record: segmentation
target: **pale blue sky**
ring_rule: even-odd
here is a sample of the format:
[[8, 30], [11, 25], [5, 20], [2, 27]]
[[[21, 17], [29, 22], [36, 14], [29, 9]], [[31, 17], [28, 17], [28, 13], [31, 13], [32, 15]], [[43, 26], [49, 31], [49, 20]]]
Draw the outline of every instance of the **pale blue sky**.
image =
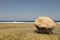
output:
[[55, 20], [56, 18], [56, 20], [60, 20], [60, 0], [0, 0], [0, 20], [35, 20], [37, 17], [42, 16], [48, 16]]

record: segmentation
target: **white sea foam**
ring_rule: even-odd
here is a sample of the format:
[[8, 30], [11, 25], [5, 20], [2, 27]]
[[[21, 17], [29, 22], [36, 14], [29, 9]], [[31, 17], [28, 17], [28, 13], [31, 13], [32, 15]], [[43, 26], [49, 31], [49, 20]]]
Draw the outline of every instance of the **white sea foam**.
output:
[[33, 22], [0, 22], [1, 23], [35, 23]]
[[[1, 23], [35, 23], [33, 22], [0, 22]], [[55, 22], [58, 24], [60, 24], [60, 22]]]
[[58, 24], [60, 24], [60, 22], [55, 22]]

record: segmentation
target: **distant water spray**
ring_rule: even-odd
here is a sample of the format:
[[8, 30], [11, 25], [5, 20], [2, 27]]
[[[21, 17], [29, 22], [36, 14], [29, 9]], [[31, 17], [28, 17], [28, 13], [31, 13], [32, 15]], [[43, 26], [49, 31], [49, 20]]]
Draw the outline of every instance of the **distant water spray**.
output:
[[[32, 23], [33, 24], [35, 22], [0, 22], [1, 23]], [[58, 24], [60, 24], [60, 22], [55, 22]]]
[[1, 23], [35, 23], [33, 22], [0, 22]]

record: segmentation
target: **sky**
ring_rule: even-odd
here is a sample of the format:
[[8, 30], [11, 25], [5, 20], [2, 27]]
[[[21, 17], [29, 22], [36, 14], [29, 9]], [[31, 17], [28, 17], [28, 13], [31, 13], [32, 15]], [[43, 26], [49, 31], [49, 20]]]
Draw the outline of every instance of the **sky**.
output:
[[60, 0], [0, 0], [0, 20], [34, 20], [40, 16], [48, 16], [54, 20], [60, 20]]

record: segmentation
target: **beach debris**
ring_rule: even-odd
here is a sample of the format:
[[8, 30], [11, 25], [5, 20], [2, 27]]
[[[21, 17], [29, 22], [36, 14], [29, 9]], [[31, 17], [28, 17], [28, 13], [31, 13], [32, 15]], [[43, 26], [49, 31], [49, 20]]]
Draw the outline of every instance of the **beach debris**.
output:
[[39, 32], [46, 33], [51, 33], [54, 28], [55, 28], [56, 24], [52, 19], [47, 16], [42, 16], [38, 17], [35, 21], [34, 25], [35, 25]]

